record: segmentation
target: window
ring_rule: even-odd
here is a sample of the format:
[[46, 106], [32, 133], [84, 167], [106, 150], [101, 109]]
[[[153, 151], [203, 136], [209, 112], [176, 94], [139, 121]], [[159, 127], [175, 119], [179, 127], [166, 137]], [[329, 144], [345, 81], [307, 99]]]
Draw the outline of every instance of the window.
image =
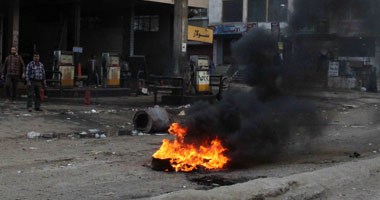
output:
[[136, 31], [149, 32], [158, 32], [159, 30], [159, 16], [135, 16], [134, 26], [134, 30]]
[[189, 16], [190, 20], [192, 18], [207, 18], [208, 16], [208, 10], [204, 8], [192, 8], [190, 9], [189, 10]]
[[248, 0], [248, 21], [251, 22], [282, 22], [287, 21], [288, 7], [288, 0]]
[[243, 0], [223, 0], [223, 22], [242, 22], [243, 8]]
[[248, 21], [251, 22], [262, 22], [266, 21], [266, 0], [249, 0], [248, 3]]
[[370, 5], [368, 4], [357, 1], [347, 0], [347, 2], [342, 8], [338, 10], [333, 8], [332, 6], [331, 11], [337, 16], [339, 16], [341, 20], [359, 20], [364, 19], [366, 14], [370, 9]]

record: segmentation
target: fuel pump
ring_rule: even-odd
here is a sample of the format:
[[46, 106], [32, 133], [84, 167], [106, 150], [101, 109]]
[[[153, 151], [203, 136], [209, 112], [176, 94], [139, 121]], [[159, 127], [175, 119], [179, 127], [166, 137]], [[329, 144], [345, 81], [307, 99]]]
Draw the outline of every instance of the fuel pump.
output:
[[192, 76], [192, 80], [193, 84], [195, 87], [196, 93], [209, 93], [211, 92], [210, 83], [210, 60], [208, 56], [196, 55], [190, 57], [190, 62], [193, 75]]
[[111, 53], [107, 52], [109, 53], [102, 53], [102, 57], [103, 79], [103, 83], [106, 83], [108, 87], [109, 86], [120, 86], [120, 57], [118, 53]]
[[58, 51], [54, 51], [55, 63], [53, 67], [53, 71], [59, 71], [62, 73], [61, 82], [61, 86], [64, 87], [73, 87], [74, 85], [74, 72], [75, 74], [74, 59], [73, 52], [69, 51], [68, 51], [56, 50]]

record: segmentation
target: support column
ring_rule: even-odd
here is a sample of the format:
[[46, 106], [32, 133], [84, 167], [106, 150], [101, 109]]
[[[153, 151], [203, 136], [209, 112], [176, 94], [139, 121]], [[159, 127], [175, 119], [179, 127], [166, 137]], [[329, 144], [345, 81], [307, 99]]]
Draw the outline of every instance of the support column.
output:
[[10, 17], [11, 21], [10, 26], [12, 31], [11, 32], [11, 36], [12, 40], [11, 45], [18, 48], [19, 46], [19, 30], [20, 6], [20, 0], [11, 0], [10, 3], [10, 12], [11, 10]]
[[187, 31], [188, 27], [188, 0], [174, 0], [175, 3], [174, 8], [174, 33], [173, 56], [174, 65], [173, 74], [178, 75], [183, 75], [184, 69], [187, 63], [187, 45], [188, 35]]
[[130, 49], [129, 47], [130, 56], [133, 56], [134, 55], [135, 41], [134, 25], [135, 17], [134, 4], [132, 1], [132, 4], [130, 8], [130, 27], [129, 25], [130, 31], [129, 29], [130, 33]]
[[135, 12], [135, 8], [134, 1], [133, 2], [132, 0], [126, 9], [127, 11], [123, 17], [123, 39], [122, 54], [125, 60], [127, 57], [132, 56], [134, 55], [135, 47], [135, 34], [134, 30]]
[[224, 38], [221, 38], [217, 40], [217, 62], [215, 62], [219, 65], [223, 64], [224, 62], [223, 47], [224, 49], [223, 44], [224, 46], [223, 39]]
[[3, 54], [3, 43], [4, 27], [4, 20], [3, 20], [4, 18], [2, 14], [0, 14], [0, 63], [4, 63], [2, 62]]
[[81, 22], [81, 8], [80, 1], [78, 0], [75, 5], [74, 14], [74, 31], [74, 46], [80, 46], [80, 40]]

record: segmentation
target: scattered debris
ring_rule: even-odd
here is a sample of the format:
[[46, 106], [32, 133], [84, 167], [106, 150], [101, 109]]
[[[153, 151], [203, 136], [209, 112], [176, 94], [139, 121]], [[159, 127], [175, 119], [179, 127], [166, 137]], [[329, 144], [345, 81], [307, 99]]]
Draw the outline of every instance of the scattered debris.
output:
[[97, 113], [97, 112], [94, 108], [93, 110], [92, 108], [91, 113]]
[[42, 134], [41, 137], [47, 139], [56, 138], [59, 136], [55, 133], [49, 133], [47, 134]]
[[364, 92], [368, 91], [367, 90], [367, 88], [365, 87], [361, 87], [361, 91]]
[[88, 130], [90, 134], [95, 134], [100, 132], [100, 129], [90, 129]]
[[358, 108], [360, 106], [356, 105], [343, 104], [342, 106], [345, 108], [350, 109]]
[[64, 113], [66, 114], [71, 115], [75, 115], [73, 114], [75, 113], [69, 110], [66, 112]]
[[356, 152], [354, 152], [348, 156], [351, 158], [358, 158], [362, 155]]
[[40, 137], [41, 135], [42, 134], [34, 131], [30, 131], [32, 132], [27, 133], [27, 137], [30, 139], [34, 139]]
[[40, 148], [34, 147], [29, 147], [29, 150], [38, 150]]
[[27, 117], [31, 117], [33, 115], [29, 114], [24, 114], [21, 116]]
[[20, 170], [16, 172], [18, 173], [16, 174], [20, 174], [24, 172]]
[[138, 131], [137, 130], [133, 130], [131, 131], [132, 135], [137, 135], [138, 133]]
[[[232, 185], [249, 181], [251, 179], [246, 178], [234, 179], [228, 179], [221, 176], [213, 175], [206, 175], [208, 176], [197, 177], [193, 178], [187, 177], [189, 181], [194, 182], [200, 185], [207, 186], [210, 188], [218, 187], [221, 186]], [[258, 176], [253, 179], [266, 178], [266, 176], [265, 176]]]
[[184, 110], [182, 111], [177, 115], [180, 116], [185, 116], [186, 114]]
[[153, 135], [160, 136], [165, 136], [170, 134], [164, 133], [157, 133]]
[[367, 126], [355, 125], [351, 125], [352, 128], [365, 128]]

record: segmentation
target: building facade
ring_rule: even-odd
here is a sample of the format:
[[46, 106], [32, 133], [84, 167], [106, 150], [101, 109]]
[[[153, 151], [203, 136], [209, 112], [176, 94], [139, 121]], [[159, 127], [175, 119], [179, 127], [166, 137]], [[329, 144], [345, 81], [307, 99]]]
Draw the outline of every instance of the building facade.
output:
[[[171, 70], [173, 53], [173, 36], [174, 8], [172, 0], [127, 0], [58, 0], [54, 1], [48, 0], [5, 0], [0, 2], [0, 59], [4, 59], [10, 51], [10, 46], [19, 46], [19, 51], [26, 61], [32, 60], [32, 52], [38, 51], [45, 66], [49, 67], [53, 66], [54, 58], [53, 54], [54, 50], [65, 50], [72, 51], [74, 46], [82, 47], [83, 51], [77, 63], [81, 63], [84, 68], [89, 57], [93, 55], [97, 57], [100, 65], [102, 52], [113, 52], [120, 53], [124, 61], [131, 55], [145, 55], [149, 73], [166, 73]], [[207, 8], [208, 4], [201, 0], [189, 0], [190, 8]]]
[[214, 37], [215, 39], [213, 49], [213, 53], [214, 63], [219, 65], [224, 64], [231, 64], [233, 61], [230, 48], [232, 42], [240, 38], [244, 33], [253, 28], [260, 27], [269, 30], [277, 31], [279, 35], [283, 35], [288, 24], [289, 14], [291, 10], [292, 0], [209, 0], [209, 26], [214, 29]]

